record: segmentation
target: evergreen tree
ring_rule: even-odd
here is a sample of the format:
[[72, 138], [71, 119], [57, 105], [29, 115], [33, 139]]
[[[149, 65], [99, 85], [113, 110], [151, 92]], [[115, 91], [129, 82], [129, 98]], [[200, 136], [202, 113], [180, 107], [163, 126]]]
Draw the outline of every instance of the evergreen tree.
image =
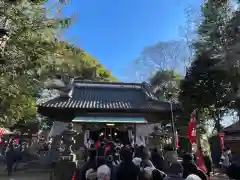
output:
[[207, 0], [202, 8], [203, 21], [198, 28], [198, 36], [197, 41], [193, 43], [193, 47], [195, 50], [195, 58], [188, 69], [185, 78], [181, 83], [181, 88], [180, 99], [186, 111], [190, 113], [193, 109], [198, 108], [201, 113], [201, 120], [205, 120], [209, 118], [215, 120], [215, 127], [218, 132], [222, 129], [220, 124], [221, 118], [231, 105], [232, 99], [238, 88], [238, 79], [239, 75], [238, 70], [235, 65], [236, 65], [237, 59], [232, 59], [231, 70], [225, 68], [225, 64], [229, 65], [228, 60], [230, 44], [232, 44], [233, 38], [236, 34], [232, 29], [234, 30], [232, 21], [234, 17], [231, 12], [227, 1], [223, 1]]

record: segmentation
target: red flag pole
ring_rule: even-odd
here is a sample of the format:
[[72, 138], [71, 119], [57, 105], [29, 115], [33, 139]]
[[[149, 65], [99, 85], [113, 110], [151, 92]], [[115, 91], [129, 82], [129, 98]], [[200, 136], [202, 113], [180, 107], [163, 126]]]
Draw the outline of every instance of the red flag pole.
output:
[[196, 116], [196, 110], [194, 110], [191, 114], [190, 121], [188, 127], [188, 137], [190, 142], [192, 146], [195, 145], [196, 145], [196, 127], [197, 123]]
[[188, 134], [189, 140], [192, 146], [192, 150], [194, 145], [195, 147], [194, 152], [193, 152], [196, 156], [196, 163], [199, 168], [205, 172], [206, 172], [206, 169], [202, 154], [201, 150], [200, 137], [201, 136], [197, 136], [197, 110], [195, 110], [191, 113], [191, 117], [188, 128]]
[[196, 154], [196, 163], [199, 168], [204, 172], [205, 172], [206, 174], [207, 170], [205, 166], [205, 163], [203, 157], [201, 144], [200, 140], [200, 136], [198, 136], [197, 141], [197, 150], [195, 154]]
[[[201, 143], [200, 139], [200, 135], [197, 135], [199, 133], [196, 133], [196, 140], [197, 142], [196, 141], [197, 146], [197, 150], [195, 154], [196, 154], [196, 163], [199, 168], [204, 172], [206, 173], [207, 171], [205, 165], [205, 163], [203, 157]], [[198, 114], [196, 110], [196, 125], [198, 121]], [[197, 132], [197, 126], [196, 128], [196, 132]]]
[[224, 135], [226, 134], [222, 133], [219, 133], [220, 140], [221, 148], [221, 149], [223, 153], [225, 147], [224, 146]]

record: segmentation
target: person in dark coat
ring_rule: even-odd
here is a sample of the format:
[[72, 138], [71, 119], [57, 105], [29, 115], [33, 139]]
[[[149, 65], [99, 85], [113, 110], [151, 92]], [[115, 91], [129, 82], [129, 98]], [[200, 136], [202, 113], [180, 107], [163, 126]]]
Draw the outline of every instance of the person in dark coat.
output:
[[23, 155], [25, 155], [23, 151], [22, 153], [22, 147], [19, 145], [18, 147], [14, 149], [15, 153], [15, 157], [16, 155], [15, 160], [14, 167], [13, 168], [14, 172], [16, 172], [19, 165], [23, 157]]
[[170, 164], [170, 167], [167, 173], [167, 175], [164, 180], [184, 180], [182, 175], [183, 173], [183, 168], [181, 164], [182, 163], [176, 162], [174, 162]]
[[161, 171], [157, 169], [154, 169], [152, 172], [152, 180], [164, 180], [164, 179], [166, 176], [166, 174]]
[[104, 151], [106, 147], [106, 143], [103, 141], [102, 141], [99, 148], [98, 149], [98, 156], [104, 156]]
[[85, 162], [80, 170], [81, 171], [77, 174], [76, 175], [76, 179], [79, 180], [86, 180], [85, 173], [86, 175], [86, 172], [90, 169], [96, 169], [97, 163], [97, 156], [96, 158], [97, 153], [96, 149], [92, 148], [91, 147], [88, 151], [89, 155], [89, 159]]
[[142, 158], [143, 157], [144, 147], [145, 146], [137, 146], [136, 149], [135, 157]]
[[183, 156], [183, 160], [182, 165], [184, 169], [183, 172], [183, 178], [187, 178], [190, 174], [194, 174], [198, 176], [203, 180], [208, 180], [208, 178], [206, 174], [200, 169], [199, 169], [195, 163], [194, 158], [192, 154], [191, 154], [188, 153]]
[[10, 177], [12, 176], [13, 166], [16, 160], [16, 154], [14, 150], [13, 145], [10, 143], [7, 148], [5, 153], [6, 155], [6, 161], [8, 176]]
[[158, 169], [162, 171], [163, 169], [163, 163], [164, 159], [163, 156], [161, 156], [157, 148], [154, 148], [151, 153], [151, 160], [153, 164], [156, 168], [157, 169]]
[[141, 166], [144, 167], [153, 166], [154, 168], [154, 166], [151, 160], [150, 161], [151, 157], [151, 154], [148, 148], [146, 147], [144, 147], [141, 159], [142, 159], [141, 165], [142, 164]]
[[133, 152], [131, 147], [127, 146], [126, 146], [122, 148], [121, 153], [122, 161], [119, 165], [115, 171], [114, 179], [117, 180], [138, 180], [139, 178], [140, 169], [135, 165], [132, 161]]

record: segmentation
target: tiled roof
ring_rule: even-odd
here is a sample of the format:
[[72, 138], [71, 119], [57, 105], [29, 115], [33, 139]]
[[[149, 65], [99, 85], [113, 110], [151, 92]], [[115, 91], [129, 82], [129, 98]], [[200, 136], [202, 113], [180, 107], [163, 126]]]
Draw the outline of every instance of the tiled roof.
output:
[[149, 86], [145, 83], [116, 83], [102, 82], [80, 81], [74, 81], [72, 89], [69, 94], [69, 97], [58, 97], [46, 102], [38, 105], [40, 107], [57, 108], [63, 109], [61, 108], [66, 108], [97, 109], [108, 109], [119, 110], [123, 109], [130, 110], [150, 110], [163, 111], [170, 110], [170, 106], [168, 102], [159, 102], [152, 92]]

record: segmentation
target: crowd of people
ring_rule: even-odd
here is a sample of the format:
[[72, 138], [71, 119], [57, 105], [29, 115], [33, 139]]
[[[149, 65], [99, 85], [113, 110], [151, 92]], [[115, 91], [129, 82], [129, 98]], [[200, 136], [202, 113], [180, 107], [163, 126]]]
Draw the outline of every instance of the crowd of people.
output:
[[[157, 148], [149, 149], [144, 146], [138, 146], [124, 145], [119, 142], [107, 141], [98, 142], [98, 145], [94, 144], [88, 149], [86, 159], [84, 164], [76, 168], [75, 180], [149, 180], [209, 180], [212, 170], [212, 164], [210, 156], [206, 153], [203, 154], [206, 170], [206, 172], [202, 171], [196, 164], [196, 159], [194, 155], [190, 153], [184, 153], [181, 161], [175, 156], [166, 156], [166, 152]], [[8, 142], [6, 147], [2, 153], [4, 156], [8, 173], [11, 178], [12, 171], [16, 170], [18, 164], [22, 159], [26, 159], [28, 150], [27, 144], [23, 143], [16, 143], [15, 140]], [[222, 154], [220, 162], [222, 172], [232, 179], [240, 179], [240, 168], [235, 164], [231, 163], [231, 152], [229, 148], [226, 148]], [[44, 143], [42, 148], [36, 148], [40, 150], [37, 152], [41, 155], [41, 151], [45, 152], [49, 151], [49, 143]]]
[[121, 147], [117, 146], [112, 143], [107, 144], [109, 145], [100, 144], [102, 145], [98, 149], [94, 148], [90, 148], [88, 151], [88, 159], [83, 165], [76, 173], [76, 180], [143, 180], [206, 180], [210, 177], [211, 167], [206, 174], [200, 169], [196, 165], [193, 155], [186, 153], [183, 158], [183, 162], [169, 160], [165, 159], [162, 152], [156, 148], [150, 150], [146, 147], [142, 146], [133, 148], [132, 146], [126, 145]]
[[17, 171], [18, 166], [20, 162], [25, 162], [29, 161], [33, 159], [33, 153], [30, 152], [30, 150], [29, 146], [27, 142], [20, 142], [22, 143], [17, 142], [13, 139], [12, 139], [8, 142], [4, 143], [4, 145], [1, 149], [0, 156], [1, 154], [1, 160], [5, 162], [6, 166], [6, 169], [8, 173], [8, 175], [10, 178], [13, 172], [13, 171]]
[[[29, 144], [28, 142], [24, 141], [21, 139], [10, 137], [7, 141], [3, 141], [1, 144], [0, 149], [0, 161], [5, 163], [6, 167], [6, 170], [8, 175], [12, 180], [12, 173], [18, 170], [18, 167], [20, 163], [30, 161], [36, 159], [37, 159], [41, 156], [41, 152], [46, 152], [50, 149], [46, 146], [48, 146], [48, 143], [45, 143], [41, 145], [38, 143], [33, 143]], [[36, 147], [32, 147], [36, 145], [37, 144], [38, 146]]]

